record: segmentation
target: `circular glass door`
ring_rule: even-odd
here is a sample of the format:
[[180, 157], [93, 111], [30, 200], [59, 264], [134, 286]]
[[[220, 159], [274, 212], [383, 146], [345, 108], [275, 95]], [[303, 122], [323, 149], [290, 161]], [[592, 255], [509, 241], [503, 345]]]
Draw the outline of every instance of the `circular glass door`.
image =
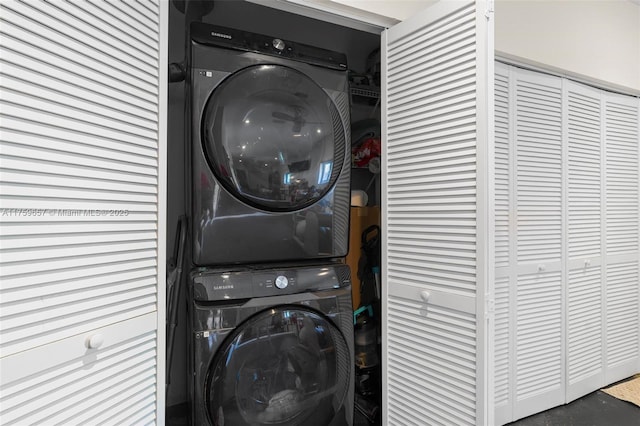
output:
[[340, 174], [345, 154], [345, 132], [337, 109], [325, 91], [306, 75], [294, 69], [277, 65], [258, 65], [243, 69], [226, 78], [215, 90], [206, 103], [202, 119], [202, 141], [209, 165], [219, 182], [235, 197], [252, 206], [269, 211], [292, 211], [301, 209], [315, 203], [329, 192]]
[[308, 424], [329, 424], [335, 414], [342, 406], [348, 389], [350, 361], [348, 346], [343, 336], [335, 326], [318, 312], [301, 306], [288, 306], [265, 310], [255, 315], [238, 327], [223, 343], [214, 358], [208, 372], [205, 393], [211, 424], [216, 425], [263, 425], [296, 426]]

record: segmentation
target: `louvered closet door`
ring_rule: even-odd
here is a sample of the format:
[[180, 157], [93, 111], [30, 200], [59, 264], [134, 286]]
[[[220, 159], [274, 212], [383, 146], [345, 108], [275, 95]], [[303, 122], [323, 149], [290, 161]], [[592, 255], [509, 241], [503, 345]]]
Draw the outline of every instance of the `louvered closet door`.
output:
[[512, 143], [514, 127], [512, 120], [514, 103], [511, 99], [513, 80], [509, 67], [500, 63], [495, 63], [495, 93], [494, 97], [495, 109], [495, 275], [494, 293], [495, 297], [494, 371], [494, 384], [495, 424], [503, 424], [512, 420], [513, 391], [514, 387], [512, 368], [513, 339], [512, 326], [514, 311], [511, 306], [515, 298], [515, 238], [515, 222], [512, 217], [512, 212], [516, 209], [513, 195], [515, 178], [513, 164], [514, 158], [514, 147]]
[[495, 311], [495, 424], [503, 424], [573, 400], [638, 371], [640, 313], [638, 256], [639, 232], [639, 114], [637, 98], [615, 94], [564, 79], [497, 63], [495, 79]]
[[383, 157], [384, 188], [383, 192], [383, 318], [383, 409], [384, 423], [390, 425], [493, 424], [487, 408], [490, 391], [486, 374], [487, 330], [483, 303], [487, 285], [487, 229], [487, 154], [489, 150], [488, 119], [492, 111], [487, 90], [493, 86], [492, 21], [486, 19], [484, 6], [446, 0], [383, 33], [383, 107], [385, 146]]
[[[1, 132], [0, 319], [0, 355], [2, 359], [2, 389], [1, 416], [3, 424], [95, 423], [85, 415], [100, 412], [100, 418], [108, 422], [120, 419], [122, 425], [144, 418], [146, 423], [155, 419], [158, 378], [163, 377], [156, 363], [164, 358], [162, 336], [155, 332], [164, 315], [158, 308], [164, 289], [164, 162], [167, 2], [153, 1], [8, 1], [0, 3], [0, 120]], [[85, 339], [98, 334], [105, 339], [101, 348], [87, 347]], [[134, 322], [136, 327], [121, 327], [112, 340], [111, 327]], [[132, 389], [137, 393], [130, 398], [118, 398]], [[33, 363], [16, 372], [21, 363]], [[34, 355], [42, 356], [42, 366]], [[22, 391], [20, 383], [30, 384]]]
[[601, 90], [564, 80], [565, 115], [566, 179], [566, 239], [567, 274], [566, 279], [566, 402], [571, 401], [590, 392], [604, 384], [603, 353], [603, 302], [604, 296], [602, 275], [603, 267], [602, 244], [604, 216], [602, 211], [604, 203], [602, 187], [603, 173], [603, 135]]
[[639, 163], [638, 159], [640, 138], [638, 132], [640, 118], [637, 99], [627, 96], [605, 93], [604, 98], [606, 177], [605, 187], [606, 211], [605, 248], [606, 252], [605, 293], [606, 303], [604, 307], [606, 340], [605, 345], [605, 379], [608, 384], [638, 372], [639, 353], [638, 340], [640, 311], [638, 257], [639, 242], [638, 201]]
[[516, 228], [515, 254], [516, 258], [515, 297], [511, 305], [515, 312], [514, 320], [515, 358], [515, 414], [518, 418], [564, 403], [563, 323], [562, 244], [562, 211], [563, 207], [562, 190], [562, 98], [561, 81], [556, 78], [519, 70], [514, 83], [514, 147]]

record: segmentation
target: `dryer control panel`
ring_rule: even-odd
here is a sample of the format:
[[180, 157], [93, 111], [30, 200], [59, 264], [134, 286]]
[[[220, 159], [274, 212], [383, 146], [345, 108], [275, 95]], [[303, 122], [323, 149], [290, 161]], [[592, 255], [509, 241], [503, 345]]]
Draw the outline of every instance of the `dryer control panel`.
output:
[[339, 70], [347, 70], [347, 60], [344, 54], [325, 49], [261, 34], [254, 33], [198, 22], [193, 22], [190, 27], [192, 40], [196, 43], [252, 52], [282, 57]]

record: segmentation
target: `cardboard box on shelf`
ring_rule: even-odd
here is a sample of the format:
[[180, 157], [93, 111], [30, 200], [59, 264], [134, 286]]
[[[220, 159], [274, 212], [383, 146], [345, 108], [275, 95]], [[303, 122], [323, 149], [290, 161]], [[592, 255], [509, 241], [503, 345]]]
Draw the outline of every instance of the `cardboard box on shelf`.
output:
[[350, 266], [352, 279], [352, 303], [354, 311], [360, 304], [360, 281], [358, 277], [358, 265], [361, 255], [361, 240], [363, 231], [372, 225], [380, 225], [380, 206], [371, 206], [369, 207], [351, 207], [350, 218], [349, 251], [346, 257], [346, 263]]

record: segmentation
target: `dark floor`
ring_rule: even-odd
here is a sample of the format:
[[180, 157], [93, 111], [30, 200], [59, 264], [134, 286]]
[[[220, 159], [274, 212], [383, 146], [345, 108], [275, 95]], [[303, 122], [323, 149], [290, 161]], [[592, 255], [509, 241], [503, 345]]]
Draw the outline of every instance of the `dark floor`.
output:
[[628, 402], [620, 400], [600, 391], [596, 391], [565, 405], [542, 412], [509, 424], [507, 426], [640, 426], [640, 407]]
[[[613, 397], [601, 391], [596, 391], [566, 405], [554, 408], [508, 424], [508, 426], [640, 426], [640, 407]], [[167, 411], [166, 426], [184, 426], [188, 425], [187, 416], [187, 407], [185, 405], [180, 407], [170, 407]]]

